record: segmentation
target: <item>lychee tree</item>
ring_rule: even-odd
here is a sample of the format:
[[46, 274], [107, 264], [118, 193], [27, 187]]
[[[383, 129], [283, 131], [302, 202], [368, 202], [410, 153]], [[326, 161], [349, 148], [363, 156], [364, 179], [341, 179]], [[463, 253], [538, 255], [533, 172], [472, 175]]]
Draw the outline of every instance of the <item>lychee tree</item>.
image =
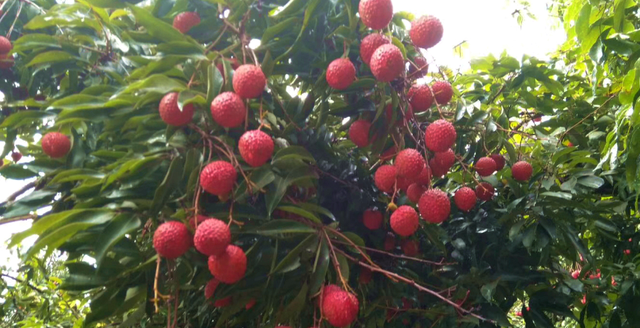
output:
[[[33, 179], [1, 205], [2, 223], [32, 219], [33, 227], [12, 237], [12, 246], [35, 234], [38, 238], [25, 256], [26, 261], [60, 252], [67, 256], [67, 274], [59, 287], [90, 301], [90, 313], [78, 322], [87, 325], [194, 327], [346, 327], [488, 327], [501, 326], [552, 327], [556, 325], [633, 327], [638, 315], [633, 307], [640, 302], [633, 256], [637, 250], [637, 160], [640, 150], [633, 97], [622, 95], [636, 87], [633, 78], [617, 78], [619, 71], [587, 73], [595, 67], [578, 47], [547, 63], [525, 56], [521, 61], [506, 55], [473, 60], [470, 74], [454, 74], [428, 54], [447, 32], [437, 18], [394, 11], [389, 0], [324, 1], [320, 0], [265, 1], [235, 0], [149, 1], [87, 0], [65, 5], [43, 0], [4, 2], [0, 27], [7, 32], [7, 40], [0, 38], [1, 66], [3, 158], [13, 151], [26, 155], [16, 164], [5, 164], [0, 171], [6, 179]], [[633, 57], [604, 34], [591, 55], [612, 65]], [[580, 1], [578, 5], [560, 6], [572, 20]], [[616, 15], [616, 27], [636, 24]], [[586, 13], [579, 24], [566, 24], [581, 33]]]

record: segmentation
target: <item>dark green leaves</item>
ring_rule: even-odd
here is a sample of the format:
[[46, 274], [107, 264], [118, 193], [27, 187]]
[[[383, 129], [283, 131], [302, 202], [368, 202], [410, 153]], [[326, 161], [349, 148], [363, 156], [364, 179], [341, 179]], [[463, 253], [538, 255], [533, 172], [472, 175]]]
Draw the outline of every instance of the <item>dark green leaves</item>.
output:
[[145, 9], [133, 5], [129, 5], [129, 8], [135, 16], [138, 23], [146, 28], [147, 32], [152, 36], [165, 42], [177, 41], [181, 41], [185, 39], [185, 35], [184, 35], [170, 25], [155, 17]]

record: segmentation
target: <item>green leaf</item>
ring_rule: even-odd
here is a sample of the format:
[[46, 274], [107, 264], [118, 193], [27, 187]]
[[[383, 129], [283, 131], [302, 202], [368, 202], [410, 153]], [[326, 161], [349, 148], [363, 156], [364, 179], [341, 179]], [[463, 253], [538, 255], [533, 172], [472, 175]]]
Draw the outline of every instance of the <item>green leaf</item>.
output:
[[38, 54], [25, 66], [29, 67], [37, 65], [46, 64], [54, 64], [71, 61], [85, 61], [80, 58], [72, 55], [67, 52], [54, 50], [55, 51], [50, 51]]
[[339, 266], [340, 273], [345, 280], [345, 281], [349, 281], [350, 271], [349, 263], [348, 263], [347, 259], [344, 255], [340, 254], [337, 254], [336, 256]]
[[142, 225], [139, 219], [131, 213], [122, 213], [115, 217], [105, 228], [96, 241], [95, 258], [98, 269], [99, 271], [104, 258], [109, 250], [113, 249], [113, 246], [128, 234], [138, 229]]
[[[261, 189], [275, 180], [276, 177], [271, 168], [270, 165], [264, 165], [252, 172], [249, 178], [254, 184], [252, 188], [256, 187]], [[242, 200], [249, 196], [249, 193], [247, 189], [247, 183], [243, 180], [238, 186], [235, 190], [234, 196], [237, 201]], [[256, 194], [259, 190], [252, 190], [252, 194]]]
[[23, 165], [17, 164], [10, 164], [12, 165], [7, 165], [0, 167], [0, 175], [7, 179], [18, 180], [22, 180], [38, 176], [38, 173], [33, 171], [29, 169], [24, 168]]
[[154, 195], [153, 201], [148, 212], [152, 215], [154, 215], [159, 212], [166, 202], [171, 194], [178, 188], [183, 176], [184, 158], [180, 157], [175, 157], [172, 161], [163, 181], [157, 188]]
[[247, 230], [246, 233], [257, 234], [259, 235], [277, 238], [285, 238], [287, 234], [308, 234], [315, 233], [316, 230], [300, 222], [289, 220], [281, 219], [270, 221], [253, 230]]
[[625, 33], [624, 28], [625, 10], [627, 6], [628, 0], [615, 0], [614, 5], [613, 14], [614, 12], [614, 21], [613, 26], [615, 30], [619, 33]]
[[149, 77], [143, 80], [135, 82], [127, 86], [120, 94], [124, 94], [146, 92], [154, 92], [160, 94], [164, 94], [175, 91], [181, 91], [187, 88], [184, 83], [172, 78], [168, 77], [165, 75], [156, 74]]
[[602, 178], [594, 176], [587, 176], [578, 179], [578, 184], [591, 188], [595, 189], [599, 188], [604, 184], [604, 180]]
[[488, 302], [493, 303], [493, 296], [499, 280], [496, 280], [492, 282], [487, 284], [486, 284], [481, 287], [481, 293], [482, 295]]
[[290, 160], [295, 160], [307, 162], [312, 164], [316, 163], [314, 158], [310, 152], [303, 147], [299, 146], [289, 146], [279, 150], [273, 157], [272, 161], [272, 165], [276, 166], [280, 163]]
[[567, 200], [571, 200], [572, 198], [572, 197], [571, 193], [559, 192], [544, 192], [539, 195], [544, 196], [546, 196], [564, 199]]
[[224, 79], [222, 75], [215, 65], [215, 63], [211, 63], [207, 68], [208, 83], [207, 88], [207, 94], [206, 103], [210, 104], [217, 95], [219, 95], [222, 88], [224, 84]]
[[125, 8], [126, 6], [126, 2], [118, 0], [83, 0], [83, 2], [86, 2], [92, 6], [98, 7], [101, 8]]
[[276, 209], [283, 211], [295, 214], [301, 216], [321, 225], [323, 223], [322, 222], [317, 216], [310, 212], [302, 208], [294, 206], [280, 206]]
[[[277, 273], [289, 266], [293, 262], [298, 259], [301, 253], [306, 250], [313, 245], [317, 245], [318, 241], [318, 235], [309, 235], [293, 249], [287, 253], [287, 254], [273, 269], [270, 274]], [[311, 251], [316, 251], [315, 246]]]
[[173, 41], [178, 42], [183, 41], [189, 36], [186, 36], [169, 24], [153, 16], [148, 10], [129, 4], [128, 6], [134, 15], [138, 23], [144, 27], [150, 35], [165, 42], [171, 42]]
[[261, 44], [265, 44], [272, 40], [279, 34], [287, 30], [292, 29], [293, 25], [299, 21], [299, 18], [295, 17], [291, 17], [275, 25], [271, 26], [265, 30], [262, 36], [261, 40]]
[[307, 292], [309, 291], [309, 287], [307, 283], [304, 283], [296, 296], [285, 308], [282, 312], [282, 321], [285, 322], [289, 320], [296, 319], [300, 314], [304, 308], [307, 297]]
[[329, 266], [330, 260], [329, 255], [329, 248], [327, 244], [324, 239], [321, 239], [320, 246], [317, 250], [316, 256], [314, 261], [313, 272], [310, 279], [309, 292], [312, 294], [316, 294], [324, 283], [326, 275]]
[[317, 178], [316, 174], [312, 172], [310, 168], [306, 167], [299, 167], [290, 171], [285, 178], [277, 177], [272, 185], [270, 185], [269, 191], [266, 196], [267, 208], [269, 215], [275, 209], [285, 194], [288, 187], [294, 183], [299, 181]]
[[407, 56], [406, 49], [404, 45], [400, 40], [395, 37], [393, 37], [392, 40], [392, 44], [399, 48], [403, 55], [403, 59], [404, 57], [406, 60]]
[[37, 111], [19, 111], [21, 112], [14, 113], [8, 117], [0, 124], [0, 128], [5, 128], [9, 127], [16, 128], [33, 123], [55, 116], [55, 114], [51, 112]]

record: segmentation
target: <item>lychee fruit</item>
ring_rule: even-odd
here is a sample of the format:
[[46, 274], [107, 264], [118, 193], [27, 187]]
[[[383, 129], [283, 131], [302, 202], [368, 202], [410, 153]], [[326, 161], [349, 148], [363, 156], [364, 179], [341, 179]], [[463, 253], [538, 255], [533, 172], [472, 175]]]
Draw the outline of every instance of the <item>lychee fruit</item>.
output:
[[417, 229], [419, 225], [419, 218], [417, 213], [414, 208], [406, 205], [404, 205], [399, 207], [391, 216], [390, 220], [390, 224], [393, 231], [399, 235], [405, 237], [414, 234]]
[[71, 143], [69, 138], [65, 135], [61, 133], [57, 132], [52, 132], [46, 134], [42, 139], [41, 144], [43, 152], [52, 158], [60, 158], [65, 156], [69, 151], [71, 147]]
[[413, 240], [406, 240], [401, 244], [401, 248], [405, 256], [414, 257], [418, 254], [419, 250], [419, 246], [417, 241]]
[[476, 201], [476, 195], [473, 189], [466, 187], [462, 187], [456, 191], [454, 197], [454, 201], [457, 207], [462, 211], [467, 212], [474, 208]]
[[327, 292], [323, 295], [322, 304], [322, 313], [330, 324], [336, 327], [345, 327], [351, 324], [356, 319], [359, 308], [359, 303], [355, 295], [338, 288], [339, 289]]
[[428, 110], [432, 106], [433, 102], [433, 96], [431, 91], [427, 85], [412, 85], [408, 92], [407, 96], [412, 107], [414, 112], [422, 112]]
[[9, 69], [14, 66], [14, 62], [15, 64], [13, 57], [8, 55], [9, 54], [0, 54], [0, 69]]
[[194, 113], [194, 104], [187, 104], [183, 106], [181, 111], [178, 105], [178, 98], [179, 94], [177, 92], [173, 92], [165, 95], [160, 102], [159, 107], [159, 113], [162, 119], [166, 124], [174, 126], [182, 126], [188, 124], [192, 120]]
[[381, 165], [376, 171], [374, 177], [374, 182], [377, 188], [384, 192], [389, 193], [393, 192], [396, 179], [397, 172], [395, 167], [391, 165]]
[[425, 186], [429, 186], [431, 181], [432, 175], [431, 168], [425, 165], [420, 174], [416, 178], [416, 182], [420, 184]]
[[364, 25], [372, 29], [377, 30], [385, 28], [390, 22], [393, 16], [393, 6], [391, 0], [361, 0], [359, 4], [359, 14]]
[[327, 69], [326, 76], [326, 80], [330, 87], [339, 90], [343, 90], [348, 88], [353, 82], [355, 80], [356, 72], [355, 66], [353, 64], [348, 58], [338, 58], [330, 63]]
[[383, 162], [387, 161], [393, 158], [397, 155], [398, 151], [397, 147], [394, 145], [383, 152], [380, 156], [380, 161]]
[[174, 259], [179, 257], [185, 253], [192, 245], [192, 237], [188, 229], [183, 223], [176, 221], [168, 221], [159, 226], [154, 233], [153, 240], [153, 244], [156, 251], [162, 257], [169, 259]]
[[384, 241], [383, 248], [385, 251], [389, 252], [394, 250], [396, 246], [396, 241], [395, 237], [392, 232], [391, 234], [390, 231], [386, 236]]
[[23, 156], [20, 152], [12, 152], [11, 155], [13, 161], [17, 163]]
[[438, 166], [444, 170], [448, 171], [453, 165], [454, 164], [456, 160], [454, 152], [450, 149], [447, 150], [443, 152], [439, 152], [435, 153], [434, 160], [437, 165]]
[[0, 55], [5, 55], [9, 53], [12, 49], [12, 45], [11, 41], [7, 38], [3, 36], [0, 36]]
[[220, 282], [214, 278], [215, 279], [210, 279], [208, 283], [206, 284], [204, 292], [205, 292], [205, 299], [210, 299], [214, 294]]
[[427, 61], [424, 57], [420, 56], [417, 56], [413, 58], [413, 63], [410, 63], [409, 69], [409, 73], [411, 77], [416, 78], [420, 78], [425, 76], [428, 72], [428, 65]]
[[224, 63], [221, 61], [226, 61], [230, 63], [231, 68], [235, 71], [240, 65], [239, 61], [235, 58], [224, 58], [224, 57], [220, 59], [216, 65], [216, 67], [222, 76], [224, 81], [225, 76], [224, 71]]
[[184, 12], [175, 16], [173, 22], [173, 27], [179, 31], [184, 34], [188, 32], [190, 29], [199, 24], [201, 20], [199, 15], [195, 12]]
[[414, 179], [415, 178], [410, 178], [398, 176], [396, 182], [396, 188], [405, 192], [413, 181]]
[[487, 182], [482, 182], [476, 186], [475, 189], [476, 194], [477, 198], [484, 201], [488, 201], [491, 200], [494, 194], [494, 190], [495, 190], [493, 186]]
[[439, 43], [443, 35], [443, 27], [440, 21], [435, 17], [427, 15], [418, 18], [412, 21], [409, 33], [411, 39], [414, 44], [415, 45], [421, 48], [427, 49], [432, 47]]
[[245, 99], [259, 97], [262, 93], [266, 85], [266, 78], [260, 67], [249, 64], [245, 64], [238, 67], [234, 73], [232, 82], [234, 90], [239, 96]]
[[629, 249], [625, 249], [624, 252], [625, 255], [630, 255], [631, 254], [631, 250]]
[[[189, 226], [190, 229], [195, 231], [200, 224], [206, 220], [214, 219], [206, 216], [198, 214], [196, 218], [196, 216], [191, 217], [188, 222]], [[196, 223], [196, 219], [197, 217], [197, 221]]]
[[359, 273], [358, 279], [359, 283], [364, 284], [366, 284], [370, 283], [372, 279], [373, 273], [370, 269], [362, 267], [360, 270], [360, 275]]
[[194, 244], [196, 249], [201, 253], [210, 256], [215, 256], [224, 252], [231, 241], [231, 234], [228, 225], [224, 222], [218, 219], [212, 218], [199, 223], [194, 236]]
[[360, 49], [360, 56], [363, 62], [369, 66], [371, 58], [377, 48], [385, 44], [390, 44], [390, 40], [382, 34], [373, 33], [366, 36], [361, 40]]
[[506, 162], [503, 156], [499, 154], [493, 154], [489, 156], [495, 161], [496, 165], [496, 171], [499, 171], [503, 169], [505, 165]]
[[428, 149], [434, 152], [443, 152], [451, 148], [455, 142], [457, 136], [456, 131], [453, 125], [449, 122], [442, 119], [440, 119], [435, 121], [428, 126], [425, 131], [425, 143]]
[[436, 161], [435, 162], [435, 158], [433, 158], [429, 160], [429, 166], [431, 170], [433, 177], [442, 177], [448, 173], [448, 169], [440, 167]]
[[272, 155], [274, 150], [274, 143], [271, 137], [261, 130], [252, 130], [244, 133], [239, 140], [238, 146], [241, 157], [252, 167], [259, 167], [266, 163]]
[[576, 270], [572, 272], [571, 275], [573, 279], [578, 279], [580, 275], [580, 271]]
[[237, 173], [233, 165], [224, 161], [215, 161], [205, 166], [200, 175], [200, 184], [204, 190], [214, 195], [221, 196], [228, 194], [232, 189], [237, 177]]
[[406, 193], [409, 200], [414, 203], [417, 204], [422, 194], [428, 189], [422, 185], [417, 183], [412, 183], [408, 188]]
[[232, 300], [230, 295], [228, 297], [221, 299], [217, 300], [214, 302], [214, 306], [220, 308], [225, 307], [230, 305]]
[[371, 126], [371, 123], [365, 120], [360, 119], [352, 123], [349, 129], [348, 134], [351, 141], [358, 147], [362, 148], [367, 146], [370, 144], [369, 137], [370, 130]]
[[524, 161], [520, 161], [515, 163], [512, 167], [512, 175], [515, 180], [520, 181], [526, 181], [530, 179], [533, 171], [532, 165], [527, 162]]
[[440, 105], [445, 105], [449, 103], [452, 98], [453, 94], [453, 90], [451, 84], [445, 81], [438, 81], [432, 84], [431, 88], [435, 97], [436, 102]]
[[475, 169], [478, 173], [479, 175], [484, 177], [492, 175], [496, 170], [496, 164], [494, 160], [490, 157], [482, 157], [477, 161], [475, 165]]
[[232, 128], [240, 126], [244, 122], [247, 111], [241, 98], [236, 93], [230, 92], [224, 92], [216, 96], [212, 102], [210, 107], [212, 116], [215, 122], [221, 126], [227, 128]]
[[226, 284], [232, 284], [237, 282], [243, 278], [245, 274], [247, 266], [247, 259], [245, 253], [240, 247], [233, 245], [228, 245], [223, 253], [217, 256], [210, 256], [208, 262], [208, 266], [211, 273], [218, 280]]
[[377, 80], [384, 82], [389, 82], [400, 76], [404, 68], [404, 58], [402, 53], [394, 44], [385, 44], [376, 49], [371, 58], [370, 65], [370, 69]]
[[248, 310], [252, 308], [256, 303], [256, 300], [254, 299], [250, 299], [245, 306], [245, 309]]
[[373, 230], [379, 229], [382, 225], [383, 219], [383, 215], [380, 211], [372, 210], [368, 209], [370, 210], [366, 210], [363, 214], [363, 223], [368, 229]]
[[446, 193], [438, 189], [428, 189], [421, 197], [418, 203], [418, 208], [423, 219], [430, 223], [438, 224], [446, 220], [450, 213], [450, 202]]
[[416, 150], [411, 148], [407, 148], [399, 152], [395, 159], [395, 165], [398, 175], [402, 177], [410, 178], [414, 178], [418, 176], [422, 171], [426, 164], [423, 156]]

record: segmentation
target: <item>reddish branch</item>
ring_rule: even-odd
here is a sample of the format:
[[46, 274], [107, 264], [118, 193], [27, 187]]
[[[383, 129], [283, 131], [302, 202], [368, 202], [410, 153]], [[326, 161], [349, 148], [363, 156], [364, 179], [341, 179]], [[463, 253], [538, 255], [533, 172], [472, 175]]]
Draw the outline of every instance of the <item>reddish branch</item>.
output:
[[[420, 262], [432, 265], [441, 266], [450, 265], [454, 265], [458, 263], [452, 262], [444, 262], [440, 261], [440, 262], [431, 261], [403, 255], [399, 255], [376, 249], [363, 246], [358, 247], [371, 252], [387, 255], [391, 257]], [[347, 243], [335, 240], [333, 241], [340, 244], [347, 245], [349, 244]]]

